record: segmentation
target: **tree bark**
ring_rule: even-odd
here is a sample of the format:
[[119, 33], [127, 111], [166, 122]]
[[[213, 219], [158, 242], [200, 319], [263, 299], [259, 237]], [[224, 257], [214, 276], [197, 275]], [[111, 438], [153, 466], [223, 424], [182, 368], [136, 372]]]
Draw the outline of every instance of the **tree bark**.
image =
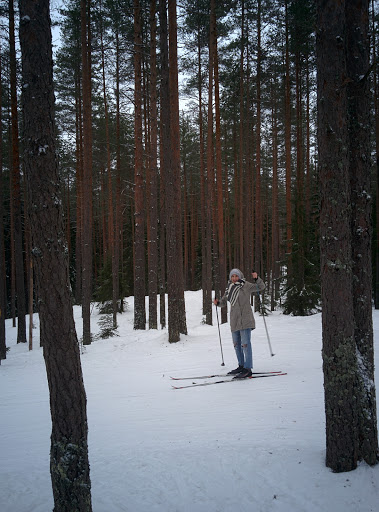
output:
[[352, 212], [352, 225], [353, 291], [353, 303], [355, 326], [355, 338], [358, 370], [357, 374], [359, 391], [358, 416], [359, 460], [363, 459], [370, 465], [378, 462], [378, 440], [375, 385], [374, 380], [374, 354], [372, 312], [372, 272], [371, 249], [372, 230], [371, 217], [372, 206], [371, 195], [371, 165], [369, 157], [370, 151], [370, 84], [367, 75], [369, 68], [369, 0], [358, 3], [348, 0], [346, 4], [347, 54], [348, 86], [347, 84], [350, 161], [350, 181]]
[[68, 274], [67, 246], [65, 240], [62, 205], [60, 196], [57, 158], [55, 146], [53, 74], [49, 5], [48, 0], [22, 0], [20, 4], [20, 39], [22, 54], [24, 131], [25, 157], [25, 172], [28, 190], [28, 209], [32, 234], [40, 315], [46, 367], [49, 387], [52, 424], [50, 464], [55, 512], [88, 512], [92, 511], [88, 456], [86, 400], [71, 301]]
[[82, 192], [82, 292], [83, 342], [84, 345], [89, 345], [91, 342], [90, 308], [92, 295], [92, 276], [93, 256], [92, 247], [93, 231], [92, 208], [92, 139], [91, 98], [91, 82], [90, 59], [88, 36], [88, 26], [89, 22], [87, 12], [87, 0], [81, 0], [81, 35], [82, 69], [83, 107], [83, 169]]
[[[0, 130], [0, 363], [1, 365], [1, 360], [6, 359], [6, 334], [5, 325], [6, 303], [6, 281], [5, 258], [4, 231], [4, 203], [3, 180], [3, 145], [2, 130]], [[2, 96], [2, 57], [0, 51], [0, 99]], [[2, 126], [2, 109], [0, 109], [0, 126]]]
[[157, 295], [158, 273], [158, 243], [157, 234], [158, 224], [157, 220], [158, 216], [157, 195], [158, 178], [157, 171], [157, 135], [158, 131], [157, 116], [157, 91], [156, 87], [157, 81], [156, 38], [156, 0], [152, 0], [150, 7], [150, 78], [149, 82], [150, 98], [150, 121], [151, 125], [150, 148], [150, 193], [149, 202], [150, 224], [148, 244], [148, 258], [149, 266], [148, 270], [149, 278], [149, 329], [157, 329]]
[[26, 308], [25, 292], [24, 273], [22, 219], [21, 196], [21, 183], [20, 168], [19, 145], [18, 116], [17, 106], [16, 63], [15, 37], [14, 30], [14, 7], [13, 0], [9, 0], [9, 31], [10, 53], [10, 78], [11, 100], [11, 141], [12, 165], [11, 178], [14, 224], [14, 265], [17, 302], [17, 315], [18, 319], [17, 326], [17, 343], [26, 343], [26, 324], [25, 320]]
[[135, 224], [134, 245], [135, 249], [134, 264], [135, 269], [134, 284], [134, 329], [139, 329], [144, 330], [146, 326], [145, 293], [145, 233], [143, 179], [143, 163], [142, 120], [142, 74], [141, 70], [142, 58], [142, 39], [141, 10], [139, 0], [134, 0], [134, 63], [135, 79], [134, 102], [135, 106], [134, 125], [135, 130], [134, 134], [135, 140], [135, 160], [134, 164], [135, 168], [134, 180], [135, 190]]
[[[214, 25], [215, 34], [214, 37], [214, 71], [215, 93], [215, 113], [216, 135], [216, 168], [217, 190], [217, 212], [218, 234], [219, 273], [220, 290], [217, 296], [221, 297], [224, 293], [226, 286], [227, 278], [225, 241], [224, 218], [223, 176], [222, 169], [221, 134], [220, 96], [219, 85], [218, 48], [217, 50], [217, 29], [215, 9], [215, 2], [212, 0], [211, 7], [212, 25]], [[227, 323], [227, 308], [222, 308], [221, 313], [221, 323]]]
[[168, 325], [170, 342], [177, 342], [180, 338], [180, 333], [187, 334], [184, 294], [183, 265], [182, 242], [181, 209], [180, 151], [179, 108], [177, 38], [176, 0], [168, 0], [169, 37], [169, 83], [170, 105], [170, 142], [171, 146], [170, 157], [170, 175], [166, 177], [166, 200], [167, 208], [166, 212], [167, 224], [167, 272], [168, 294]]
[[337, 472], [355, 469], [358, 460], [363, 459], [373, 465], [377, 460], [377, 440], [371, 315], [370, 230], [370, 203], [368, 190], [369, 162], [364, 156], [368, 146], [368, 109], [366, 75], [368, 68], [367, 17], [367, 2], [355, 6], [351, 1], [325, 3], [319, 0], [318, 5], [317, 35], [318, 101], [318, 130], [321, 200], [320, 224], [323, 315], [323, 354], [326, 424], [326, 464]]
[[291, 100], [290, 77], [289, 41], [288, 1], [289, 0], [285, 0], [285, 159], [286, 201], [286, 249], [288, 257], [288, 274], [291, 270], [292, 235], [292, 215], [291, 182]]

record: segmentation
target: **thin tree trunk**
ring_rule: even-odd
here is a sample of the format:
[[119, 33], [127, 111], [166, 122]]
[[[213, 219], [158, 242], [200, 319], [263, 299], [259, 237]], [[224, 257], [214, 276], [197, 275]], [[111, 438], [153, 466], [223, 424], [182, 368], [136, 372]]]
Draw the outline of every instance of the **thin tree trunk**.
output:
[[82, 304], [82, 226], [83, 222], [82, 215], [83, 168], [83, 141], [82, 118], [82, 103], [80, 81], [80, 73], [78, 69], [75, 82], [76, 91], [75, 94], [76, 128], [76, 174], [75, 178], [76, 184], [76, 223], [75, 246], [75, 296], [76, 304]]
[[278, 183], [278, 138], [277, 115], [277, 103], [274, 84], [271, 85], [272, 96], [272, 144], [273, 166], [272, 195], [272, 225], [271, 229], [272, 243], [271, 242], [272, 252], [271, 268], [272, 276], [271, 303], [271, 311], [274, 311], [276, 307], [276, 300], [277, 284], [279, 277], [279, 222], [278, 199], [278, 194], [279, 190]]
[[44, 352], [50, 395], [50, 404], [52, 424], [50, 464], [54, 502], [54, 512], [80, 511], [91, 512], [91, 486], [89, 474], [88, 447], [88, 433], [86, 409], [86, 400], [71, 301], [62, 207], [60, 202], [58, 166], [55, 145], [53, 71], [49, 6], [48, 0], [24, 0], [20, 5], [20, 39], [22, 54], [23, 82], [29, 86], [23, 90], [25, 161], [25, 172], [28, 189], [30, 223], [33, 242], [33, 254], [37, 261], [36, 272]]
[[199, 143], [200, 153], [199, 157], [200, 161], [200, 207], [201, 229], [201, 275], [202, 297], [202, 313], [205, 317], [207, 310], [208, 297], [207, 292], [207, 268], [206, 264], [207, 260], [207, 256], [206, 235], [207, 231], [206, 212], [205, 193], [206, 183], [204, 159], [204, 146], [203, 123], [202, 83], [201, 55], [200, 28], [197, 35], [198, 75], [198, 87], [199, 109]]
[[[219, 273], [220, 285], [219, 294], [220, 298], [224, 293], [226, 286], [227, 279], [225, 245], [224, 216], [223, 180], [222, 171], [221, 136], [220, 94], [219, 87], [219, 73], [218, 60], [217, 37], [217, 30], [215, 8], [215, 2], [212, 0], [211, 7], [212, 24], [215, 30], [214, 45], [214, 70], [215, 92], [215, 110], [216, 132], [216, 165], [217, 187], [217, 212], [218, 234]], [[227, 323], [227, 308], [222, 308], [221, 313], [221, 323]]]
[[[5, 259], [4, 230], [4, 202], [3, 179], [3, 143], [2, 130], [0, 130], [0, 363], [1, 365], [1, 360], [6, 359], [6, 333], [5, 326], [6, 304], [6, 282]], [[0, 50], [0, 98], [2, 98], [2, 55]], [[2, 126], [2, 109], [0, 109], [0, 126]]]
[[181, 333], [187, 335], [184, 294], [182, 240], [181, 209], [180, 151], [179, 106], [178, 75], [177, 40], [176, 0], [168, 0], [169, 40], [169, 82], [170, 104], [170, 135], [171, 151], [170, 168], [171, 176], [167, 183], [166, 191], [167, 211], [167, 235], [168, 249], [167, 253], [168, 283], [168, 316], [169, 342], [178, 342]]
[[289, 43], [289, 32], [288, 9], [288, 0], [285, 0], [285, 71], [285, 160], [286, 200], [286, 249], [288, 257], [288, 272], [291, 273], [292, 232], [292, 210], [291, 187], [291, 102], [290, 79]]
[[239, 131], [239, 169], [238, 192], [238, 200], [236, 204], [236, 212], [238, 212], [237, 236], [236, 240], [238, 243], [238, 259], [233, 265], [243, 269], [244, 263], [244, 199], [244, 120], [244, 100], [245, 98], [244, 83], [245, 76], [244, 69], [245, 37], [245, 2], [242, 0], [241, 34], [240, 63], [240, 86], [239, 90], [240, 94], [240, 108]]
[[166, 198], [169, 199], [166, 187], [168, 176], [170, 172], [169, 150], [170, 146], [170, 109], [169, 86], [168, 40], [167, 23], [167, 4], [166, 0], [159, 0], [160, 47], [161, 70], [160, 99], [161, 106], [160, 111], [160, 320], [162, 328], [166, 326], [165, 300], [166, 280], [166, 267], [169, 271], [168, 254], [166, 259], [166, 248], [168, 243], [167, 239], [168, 235], [167, 230], [167, 219], [168, 215]]
[[82, 205], [82, 290], [83, 344], [87, 345], [91, 343], [90, 309], [92, 294], [92, 277], [93, 255], [92, 247], [93, 231], [92, 204], [92, 135], [91, 104], [91, 84], [90, 55], [88, 39], [88, 29], [89, 21], [87, 13], [87, 7], [89, 7], [86, 0], [81, 0], [81, 30], [82, 64], [83, 104], [83, 181], [82, 196], [83, 200]]
[[119, 228], [122, 223], [121, 200], [121, 152], [120, 129], [120, 76], [119, 35], [117, 27], [116, 36], [116, 119], [116, 213], [114, 230], [114, 249], [112, 255], [112, 293], [113, 315], [113, 326], [116, 327], [117, 325], [118, 300], [120, 295], [120, 282], [119, 278], [120, 266], [120, 240], [122, 229]]
[[145, 233], [143, 179], [143, 168], [142, 113], [142, 39], [141, 10], [139, 0], [134, 0], [134, 60], [135, 82], [134, 99], [135, 109], [134, 126], [135, 130], [134, 134], [135, 140], [135, 172], [134, 176], [135, 188], [135, 221], [134, 246], [135, 250], [134, 261], [135, 274], [134, 279], [134, 329], [139, 329], [144, 330], [146, 326], [145, 293]]
[[206, 236], [206, 280], [205, 284], [206, 288], [206, 297], [205, 320], [207, 325], [212, 325], [212, 256], [213, 224], [213, 200], [214, 178], [214, 155], [213, 132], [213, 85], [214, 63], [214, 44], [215, 34], [214, 17], [212, 11], [214, 11], [213, 0], [211, 0], [210, 27], [209, 52], [209, 73], [208, 96], [208, 112], [207, 131], [206, 176], [206, 202], [205, 206], [206, 210], [206, 223], [207, 227]]
[[151, 126], [150, 149], [150, 195], [149, 202], [150, 224], [148, 244], [149, 278], [149, 329], [157, 329], [157, 295], [158, 273], [158, 257], [157, 232], [158, 226], [157, 219], [158, 215], [157, 196], [157, 188], [158, 184], [157, 175], [157, 135], [158, 131], [157, 116], [157, 72], [156, 49], [156, 1], [153, 0], [150, 5], [150, 25], [151, 29], [150, 42], [150, 78], [149, 82], [150, 96], [150, 120]]
[[9, 32], [10, 54], [10, 77], [11, 99], [11, 136], [12, 170], [11, 174], [12, 178], [12, 195], [14, 218], [14, 246], [15, 268], [15, 278], [17, 302], [17, 314], [18, 320], [17, 343], [26, 343], [26, 324], [25, 320], [26, 308], [25, 292], [24, 273], [23, 250], [22, 218], [21, 203], [21, 182], [20, 169], [19, 146], [18, 120], [17, 103], [16, 68], [16, 56], [14, 26], [14, 9], [13, 0], [9, 0]]
[[256, 224], [255, 257], [255, 269], [258, 274], [262, 275], [263, 268], [262, 267], [263, 235], [262, 209], [261, 200], [261, 61], [262, 57], [261, 38], [261, 0], [258, 0], [257, 9], [257, 74], [256, 78], [257, 88], [256, 139], [256, 160], [255, 201], [255, 220]]

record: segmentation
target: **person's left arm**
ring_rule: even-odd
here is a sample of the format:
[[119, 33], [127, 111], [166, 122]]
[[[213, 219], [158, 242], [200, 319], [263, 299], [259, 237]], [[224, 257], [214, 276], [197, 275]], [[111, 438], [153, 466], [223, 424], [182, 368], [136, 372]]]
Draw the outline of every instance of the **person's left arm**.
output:
[[247, 291], [248, 290], [252, 293], [259, 292], [265, 289], [265, 285], [264, 281], [260, 278], [256, 272], [252, 272], [252, 277], [255, 281], [253, 282], [246, 281], [244, 287], [247, 287]]

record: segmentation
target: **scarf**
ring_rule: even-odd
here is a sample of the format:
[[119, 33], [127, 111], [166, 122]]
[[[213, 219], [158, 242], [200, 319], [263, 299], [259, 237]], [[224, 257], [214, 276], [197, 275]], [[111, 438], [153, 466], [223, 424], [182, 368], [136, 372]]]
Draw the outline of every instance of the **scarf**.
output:
[[227, 299], [231, 304], [233, 306], [235, 305], [238, 299], [238, 296], [241, 289], [244, 285], [246, 280], [242, 279], [240, 280], [243, 282], [235, 282], [237, 283], [230, 282], [226, 289], [226, 293]]

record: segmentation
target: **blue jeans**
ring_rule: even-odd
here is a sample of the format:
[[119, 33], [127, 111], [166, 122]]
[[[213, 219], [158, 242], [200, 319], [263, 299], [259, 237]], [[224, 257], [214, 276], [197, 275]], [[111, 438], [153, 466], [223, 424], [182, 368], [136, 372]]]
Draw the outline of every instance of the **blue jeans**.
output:
[[251, 334], [252, 328], [232, 332], [232, 336], [234, 347], [239, 365], [245, 368], [250, 369], [253, 367], [253, 363], [251, 341]]

